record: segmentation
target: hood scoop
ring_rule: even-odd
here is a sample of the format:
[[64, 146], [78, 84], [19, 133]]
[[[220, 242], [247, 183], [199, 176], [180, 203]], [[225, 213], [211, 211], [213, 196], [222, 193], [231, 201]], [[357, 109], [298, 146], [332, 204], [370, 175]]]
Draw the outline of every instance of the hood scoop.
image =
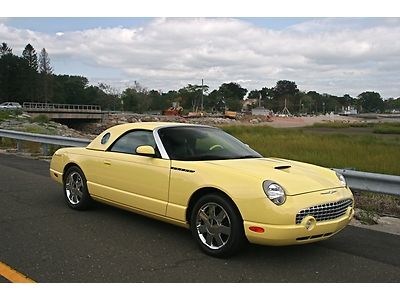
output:
[[275, 166], [274, 169], [280, 170], [284, 170], [289, 168], [292, 166], [290, 165], [282, 165], [278, 166]]

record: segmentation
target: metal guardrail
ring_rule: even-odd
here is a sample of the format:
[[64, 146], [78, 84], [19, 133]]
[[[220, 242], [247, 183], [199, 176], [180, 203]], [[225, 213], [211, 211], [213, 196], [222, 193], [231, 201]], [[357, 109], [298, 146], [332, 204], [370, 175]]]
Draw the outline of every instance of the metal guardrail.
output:
[[400, 176], [389, 175], [385, 174], [371, 173], [357, 171], [353, 170], [343, 169], [332, 169], [344, 176], [350, 188], [358, 190], [374, 192], [387, 194], [396, 195], [400, 196]]
[[53, 145], [69, 147], [84, 147], [88, 145], [92, 140], [87, 139], [68, 137], [40, 134], [29, 133], [10, 130], [6, 130], [0, 129], [0, 138], [6, 138], [15, 139], [17, 142], [17, 151], [21, 151], [21, 141], [26, 141], [38, 143], [42, 144], [42, 150], [43, 154], [47, 155], [48, 151], [48, 145]]
[[[358, 190], [380, 193], [396, 195], [400, 196], [400, 176], [363, 172], [345, 169], [333, 169], [332, 170], [336, 171], [344, 176], [350, 188]], [[47, 154], [47, 145], [54, 145], [72, 147], [86, 147], [92, 140], [77, 138], [40, 134], [36, 134], [16, 131], [0, 129], [0, 138], [9, 138], [17, 140], [17, 151], [21, 148], [18, 144], [21, 141], [27, 141], [39, 143], [43, 144], [43, 152]]]
[[84, 105], [66, 104], [44, 103], [24, 102], [22, 106], [23, 109], [30, 112], [80, 112], [97, 113], [101, 113], [101, 107], [98, 105]]

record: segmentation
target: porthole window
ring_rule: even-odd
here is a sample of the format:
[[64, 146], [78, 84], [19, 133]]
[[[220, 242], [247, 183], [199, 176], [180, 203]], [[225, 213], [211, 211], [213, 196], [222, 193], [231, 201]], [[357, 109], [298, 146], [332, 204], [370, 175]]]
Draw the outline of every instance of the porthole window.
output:
[[106, 144], [108, 141], [110, 137], [110, 133], [106, 133], [102, 138], [101, 140], [101, 144]]

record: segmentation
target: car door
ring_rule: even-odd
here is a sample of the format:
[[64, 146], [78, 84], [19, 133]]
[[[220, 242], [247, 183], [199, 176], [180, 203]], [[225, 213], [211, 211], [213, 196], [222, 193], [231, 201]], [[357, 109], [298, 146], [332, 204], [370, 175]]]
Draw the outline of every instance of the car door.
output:
[[168, 196], [170, 169], [170, 161], [159, 157], [149, 157], [136, 154], [136, 147], [144, 145], [150, 145], [156, 149], [156, 156], [158, 152], [152, 131], [144, 130], [135, 130], [124, 134], [111, 145], [109, 149], [103, 153], [98, 159], [98, 163], [102, 165], [100, 174], [96, 174], [97, 182], [102, 187], [98, 190], [101, 197], [121, 205], [161, 215], [165, 215], [168, 201]]

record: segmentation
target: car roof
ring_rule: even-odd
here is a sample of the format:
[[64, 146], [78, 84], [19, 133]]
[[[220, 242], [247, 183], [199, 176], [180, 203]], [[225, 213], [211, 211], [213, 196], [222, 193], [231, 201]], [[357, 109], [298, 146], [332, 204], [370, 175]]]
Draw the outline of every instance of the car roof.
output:
[[[140, 122], [138, 123], [127, 123], [114, 126], [107, 129], [97, 136], [86, 148], [92, 150], [104, 151], [117, 139], [123, 134], [129, 131], [136, 130], [149, 130], [153, 131], [155, 129], [165, 127], [188, 126], [197, 126], [208, 127], [208, 126], [193, 124], [182, 123], [172, 122]], [[102, 143], [103, 137], [109, 132], [110, 136], [106, 142]]]
[[16, 102], [2, 102], [4, 103], [0, 103], [0, 105], [11, 105], [9, 104], [16, 105], [20, 105], [20, 103]]

